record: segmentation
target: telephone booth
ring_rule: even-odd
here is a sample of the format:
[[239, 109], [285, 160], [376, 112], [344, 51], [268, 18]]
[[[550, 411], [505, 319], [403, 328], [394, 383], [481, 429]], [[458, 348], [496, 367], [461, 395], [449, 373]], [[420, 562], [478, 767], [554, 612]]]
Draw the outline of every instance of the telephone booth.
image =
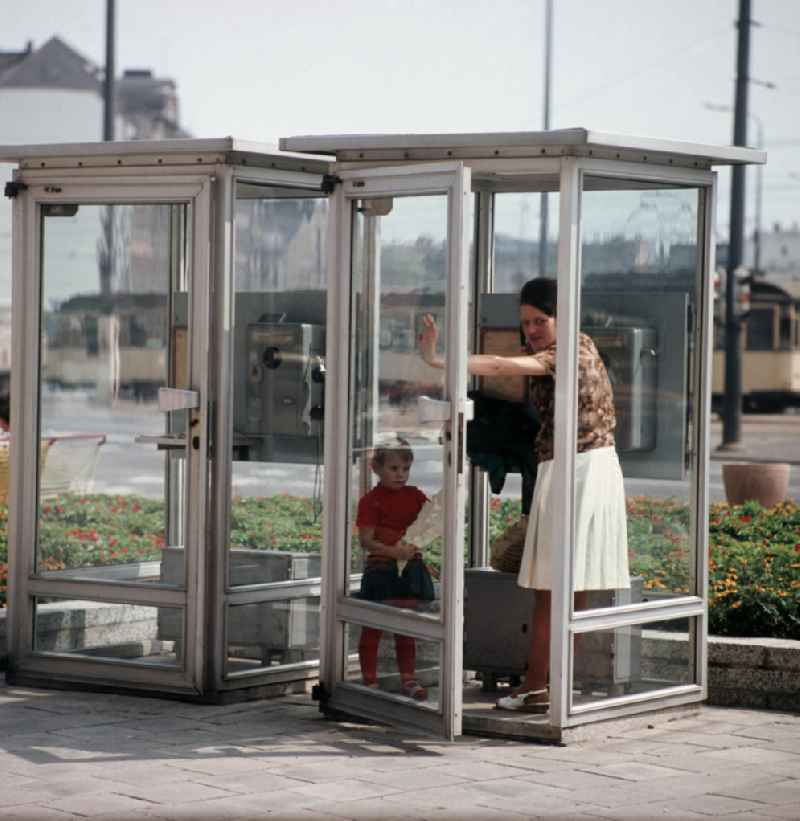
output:
[[[539, 133], [290, 137], [277, 150], [227, 139], [2, 148], [0, 159], [19, 163], [7, 192], [14, 204], [13, 442], [10, 493], [10, 679], [19, 683], [59, 683], [161, 692], [211, 701], [311, 688], [328, 715], [350, 715], [452, 738], [463, 732], [562, 741], [580, 724], [701, 702], [706, 690], [708, 453], [713, 304], [715, 166], [765, 162], [763, 152], [568, 130]], [[525, 676], [535, 591], [520, 587], [494, 554], [527, 509], [537, 479], [527, 380], [467, 377], [467, 354], [519, 352], [519, 286], [538, 275], [558, 279], [557, 344], [551, 526], [554, 545], [549, 654], [549, 707], [536, 715], [495, 709], [495, 701]], [[593, 338], [613, 385], [618, 453], [625, 482], [628, 560], [626, 583], [574, 597], [578, 332]], [[359, 500], [376, 485], [373, 457], [382, 444], [400, 438], [414, 455], [409, 480], [430, 500], [409, 529], [435, 579], [430, 595], [378, 601], [364, 594], [356, 512]], [[59, 446], [101, 434], [89, 474], [51, 490]], [[422, 361], [417, 342], [426, 314], [436, 321], [442, 370]], [[359, 658], [366, 641], [374, 648], [375, 679], [367, 682]], [[397, 657], [413, 668], [417, 690], [406, 689]]]

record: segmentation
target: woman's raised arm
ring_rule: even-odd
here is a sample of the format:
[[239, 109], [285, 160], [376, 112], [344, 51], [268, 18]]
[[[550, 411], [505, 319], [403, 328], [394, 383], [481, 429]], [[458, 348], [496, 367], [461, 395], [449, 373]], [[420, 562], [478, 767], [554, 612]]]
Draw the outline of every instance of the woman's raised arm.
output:
[[[548, 373], [542, 364], [534, 357], [525, 355], [515, 356], [503, 356], [483, 354], [475, 354], [468, 357], [468, 372], [473, 375], [488, 376], [544, 376]], [[445, 368], [445, 360], [436, 353], [436, 345], [438, 338], [438, 329], [432, 315], [427, 314], [423, 316], [422, 331], [420, 335], [420, 353], [423, 360], [430, 366], [441, 369]]]

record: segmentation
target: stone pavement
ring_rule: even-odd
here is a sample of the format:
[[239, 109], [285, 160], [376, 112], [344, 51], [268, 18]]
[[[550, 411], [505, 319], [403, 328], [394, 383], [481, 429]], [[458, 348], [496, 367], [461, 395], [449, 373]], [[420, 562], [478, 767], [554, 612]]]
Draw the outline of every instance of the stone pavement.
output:
[[151, 821], [178, 819], [432, 819], [652, 819], [659, 818], [800, 819], [800, 716], [706, 707], [689, 717], [632, 730], [607, 728], [585, 744], [558, 747], [467, 737], [451, 745], [378, 727], [327, 721], [305, 695], [218, 707], [146, 698], [0, 686], [0, 818], [6, 821], [25, 819], [64, 821], [82, 818]]

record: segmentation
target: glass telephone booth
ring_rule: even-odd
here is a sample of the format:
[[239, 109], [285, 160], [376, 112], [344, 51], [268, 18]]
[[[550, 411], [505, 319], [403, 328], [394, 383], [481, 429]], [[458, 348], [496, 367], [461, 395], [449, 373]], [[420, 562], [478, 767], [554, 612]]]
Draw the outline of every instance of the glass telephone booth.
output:
[[[173, 693], [209, 700], [316, 687], [324, 712], [358, 716], [453, 738], [463, 732], [563, 740], [577, 724], [700, 702], [705, 692], [706, 543], [715, 165], [765, 162], [762, 152], [607, 135], [572, 129], [542, 133], [290, 137], [276, 151], [228, 139], [4, 148], [0, 157], [20, 163], [8, 191], [14, 202], [14, 436], [10, 509], [10, 676], [17, 682], [62, 681]], [[493, 709], [495, 700], [524, 675], [534, 592], [517, 586], [515, 575], [490, 569], [490, 547], [529, 503], [534, 478], [524, 465], [533, 448], [525, 380], [467, 378], [468, 352], [516, 353], [520, 346], [517, 295], [523, 282], [541, 274], [558, 278], [558, 305], [552, 530], [554, 545], [549, 710], [535, 715]], [[574, 597], [577, 331], [594, 339], [612, 382], [627, 509], [628, 583]], [[413, 453], [409, 480], [430, 499], [412, 533], [435, 577], [432, 599], [374, 601], [361, 595], [362, 555], [355, 526], [358, 501], [375, 486], [374, 450], [400, 437]], [[59, 454], [91, 434], [106, 437], [95, 450], [91, 480], [52, 490]], [[428, 367], [417, 353], [417, 340], [427, 314], [436, 319], [443, 370]], [[366, 683], [358, 658], [365, 641], [374, 646], [376, 679]], [[410, 691], [396, 659], [410, 656], [418, 690]], [[480, 426], [516, 455], [476, 442]], [[551, 216], [543, 242], [537, 236], [542, 208]]]

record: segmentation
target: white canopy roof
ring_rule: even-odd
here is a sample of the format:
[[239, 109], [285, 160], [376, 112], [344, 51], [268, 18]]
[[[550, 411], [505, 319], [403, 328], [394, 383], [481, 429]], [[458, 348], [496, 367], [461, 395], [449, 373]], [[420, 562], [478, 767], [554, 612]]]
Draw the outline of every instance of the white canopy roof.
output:
[[93, 166], [110, 165], [142, 165], [196, 162], [200, 164], [213, 163], [225, 163], [280, 168], [324, 174], [330, 161], [327, 157], [310, 157], [307, 152], [292, 154], [281, 150], [274, 145], [240, 140], [232, 137], [198, 139], [171, 139], [148, 141], [129, 141], [0, 145], [0, 162], [17, 163], [24, 167], [39, 166], [77, 166], [79, 162]]
[[679, 141], [609, 134], [581, 128], [571, 128], [550, 131], [481, 133], [295, 136], [279, 139], [280, 148], [287, 151], [335, 156], [339, 161], [453, 158], [459, 159], [493, 157], [503, 158], [549, 156], [592, 156], [638, 162], [651, 160], [680, 166], [706, 168], [717, 165], [762, 164], [766, 162], [766, 152], [747, 148], [706, 145]]

